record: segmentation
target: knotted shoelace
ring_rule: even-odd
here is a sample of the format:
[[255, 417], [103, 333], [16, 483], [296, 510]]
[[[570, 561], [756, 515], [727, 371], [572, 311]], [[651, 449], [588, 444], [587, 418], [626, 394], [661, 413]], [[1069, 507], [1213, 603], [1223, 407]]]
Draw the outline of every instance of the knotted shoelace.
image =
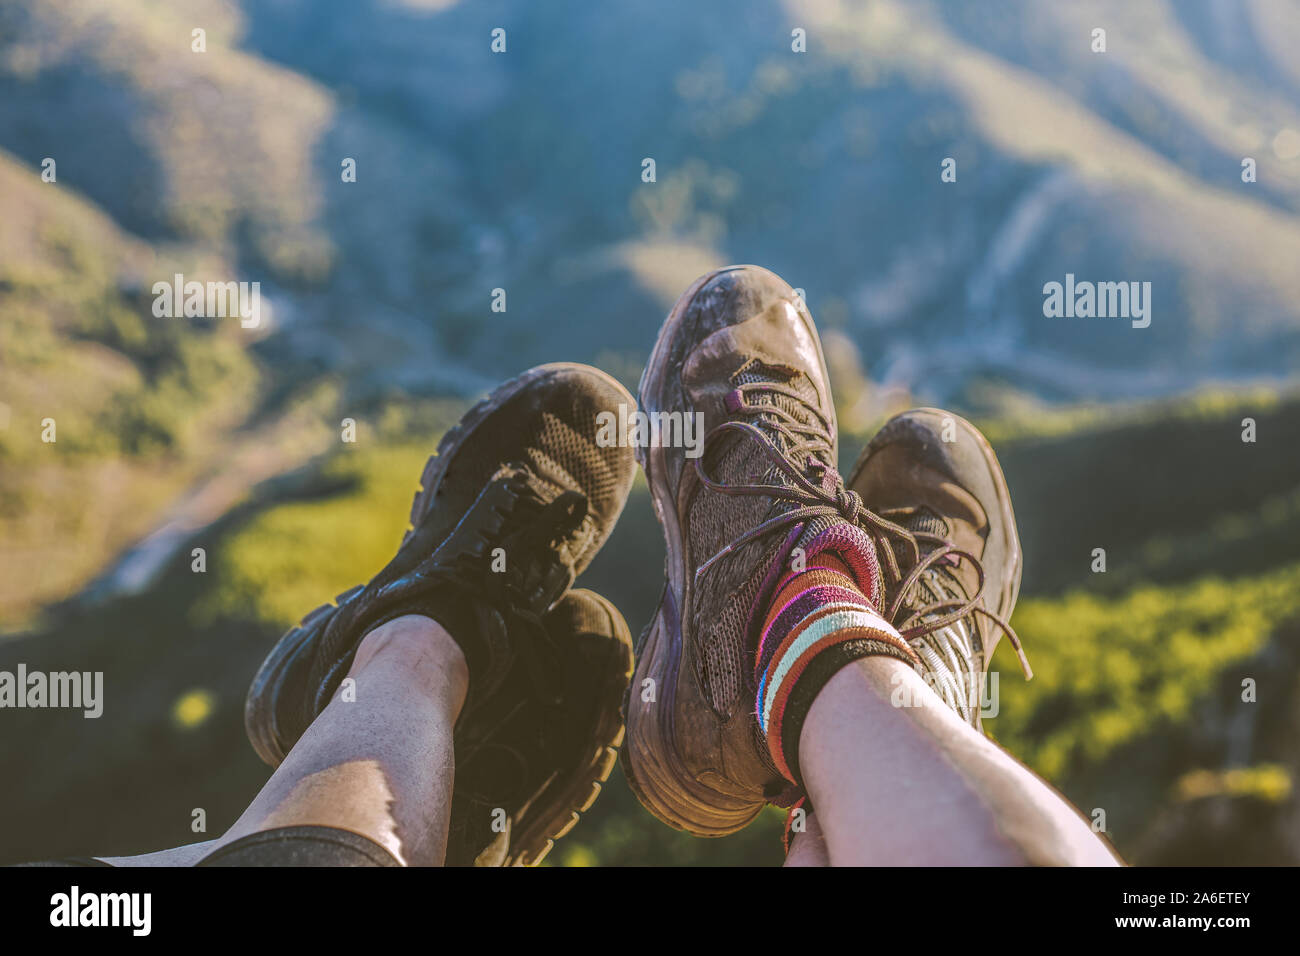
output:
[[[876, 546], [877, 556], [882, 556], [887, 592], [894, 594], [883, 613], [893, 622], [905, 606], [908, 616], [894, 625], [909, 644], [979, 614], [1006, 634], [1016, 652], [1027, 679], [1033, 676], [1020, 641], [1012, 626], [983, 605], [985, 574], [978, 559], [940, 536], [923, 532], [912, 532], [868, 510], [857, 493], [846, 488], [835, 466], [828, 418], [801, 393], [775, 382], [752, 382], [739, 385], [725, 397], [729, 412], [755, 421], [732, 419], [717, 424], [704, 438], [704, 453], [693, 461], [698, 478], [707, 489], [726, 495], [767, 497], [792, 503], [796, 507], [768, 518], [732, 541], [696, 568], [696, 584], [724, 557], [753, 540], [817, 517], [835, 516], [862, 527]], [[753, 441], [767, 461], [789, 480], [777, 485], [760, 481], [730, 482], [713, 479], [704, 468], [709, 446], [726, 433], [736, 433]], [[965, 598], [938, 596], [926, 603], [921, 594], [922, 581], [932, 580], [943, 564], [955, 565], [964, 560], [974, 565], [979, 583], [973, 594]], [[773, 400], [782, 395], [806, 414], [798, 416]], [[768, 402], [749, 402], [746, 397], [752, 392], [767, 393]], [[901, 544], [908, 560], [899, 564], [893, 543]], [[921, 542], [934, 546], [923, 554]]]

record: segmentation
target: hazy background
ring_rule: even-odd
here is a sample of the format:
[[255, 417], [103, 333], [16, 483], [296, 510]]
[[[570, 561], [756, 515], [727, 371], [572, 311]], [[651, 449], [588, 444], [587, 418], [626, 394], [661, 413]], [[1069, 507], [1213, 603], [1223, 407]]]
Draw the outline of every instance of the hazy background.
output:
[[[1028, 559], [1018, 626], [1038, 677], [1019, 684], [1013, 658], [1002, 659], [1002, 712], [989, 729], [1087, 812], [1103, 809], [1110, 838], [1135, 863], [1300, 863], [1300, 545], [1300, 8], [1288, 0], [1144, 2], [683, 2], [595, 4], [555, 0], [0, 0], [0, 634], [0, 668], [105, 670], [105, 715], [95, 722], [68, 711], [0, 711], [0, 862], [62, 853], [130, 853], [212, 837], [231, 823], [267, 774], [242, 737], [243, 690], [269, 644], [295, 619], [377, 570], [396, 547], [423, 459], [469, 401], [496, 381], [542, 360], [594, 361], [633, 387], [667, 306], [698, 273], [728, 262], [759, 262], [802, 289], [825, 335], [841, 418], [844, 467], [885, 415], [914, 403], [944, 403], [983, 424], [1005, 461]], [[725, 841], [691, 841], [640, 812], [617, 771], [602, 800], [550, 858], [552, 863], [779, 863], [776, 815]], [[610, 594], [638, 632], [654, 608], [663, 545], [641, 483], [613, 542], [584, 582]], [[199, 281], [260, 280], [269, 318], [257, 331], [228, 320], [154, 319], [150, 286], [178, 271]], [[1043, 318], [1041, 286], [1070, 272], [1082, 280], [1152, 282], [1152, 324]], [[341, 444], [339, 422], [356, 419], [360, 441]], [[57, 420], [57, 443], [41, 443], [43, 418]], [[207, 551], [207, 573], [190, 571], [193, 547]], [[507, 30], [507, 52], [490, 52], [493, 28]], [[940, 182], [943, 158], [957, 160], [957, 182]], [[1107, 573], [1089, 571], [1096, 547], [1107, 549]], [[206, 810], [207, 834], [190, 831], [193, 808]], [[791, 52], [792, 29], [807, 31], [807, 53]], [[1242, 158], [1256, 160], [1258, 182], [1241, 181]], [[357, 182], [340, 181], [343, 158], [356, 159]], [[506, 289], [507, 312], [491, 312], [492, 289]], [[1095, 27], [1106, 29], [1107, 53], [1091, 51]], [[1241, 442], [1245, 417], [1255, 419], [1258, 441]], [[206, 30], [206, 53], [191, 51], [193, 29]], [[641, 181], [645, 157], [656, 160], [657, 182]], [[39, 178], [46, 157], [56, 160], [56, 183]]]

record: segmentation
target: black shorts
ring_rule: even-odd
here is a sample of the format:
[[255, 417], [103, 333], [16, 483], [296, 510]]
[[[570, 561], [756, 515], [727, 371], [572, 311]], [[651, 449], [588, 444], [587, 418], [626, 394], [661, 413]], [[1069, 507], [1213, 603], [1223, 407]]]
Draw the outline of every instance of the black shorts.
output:
[[[256, 832], [214, 850], [195, 865], [205, 867], [254, 867], [277, 866], [306, 867], [389, 867], [402, 865], [387, 849], [366, 837], [347, 830], [324, 826], [292, 826]], [[89, 857], [70, 857], [57, 860], [21, 865], [43, 867], [74, 866], [112, 866], [100, 860]]]

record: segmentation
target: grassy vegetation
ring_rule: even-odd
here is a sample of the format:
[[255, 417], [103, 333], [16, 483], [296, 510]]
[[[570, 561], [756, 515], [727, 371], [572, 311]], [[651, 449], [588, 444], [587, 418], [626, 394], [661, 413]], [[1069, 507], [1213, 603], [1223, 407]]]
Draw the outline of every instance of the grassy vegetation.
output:
[[[1197, 400], [1123, 418], [1096, 414], [1071, 429], [1033, 429], [999, 444], [1017, 506], [1027, 561], [1026, 588], [1014, 619], [1035, 665], [1035, 681], [1022, 683], [1004, 648], [1000, 653], [1000, 714], [988, 723], [994, 736], [1083, 807], [1108, 806], [1121, 851], [1142, 852], [1142, 835], [1176, 808], [1208, 799], [1287, 801], [1295, 766], [1286, 749], [1251, 747], [1231, 759], [1201, 738], [1240, 711], [1240, 677], [1251, 676], [1270, 689], [1290, 674], [1276, 656], [1276, 637], [1300, 617], [1300, 479], [1292, 462], [1290, 439], [1300, 428], [1300, 401], [1275, 394], [1248, 405]], [[6, 813], [39, 816], [104, 780], [147, 771], [158, 791], [137, 809], [120, 802], [111, 809], [124, 822], [90, 819], [67, 833], [64, 849], [105, 851], [100, 833], [116, 833], [115, 851], [183, 839], [157, 819], [178, 800], [208, 807], [213, 827], [233, 818], [263, 775], [242, 739], [240, 707], [245, 682], [271, 640], [305, 613], [378, 570], [400, 539], [421, 468], [438, 435], [460, 412], [457, 403], [395, 403], [367, 417], [358, 445], [342, 446], [290, 492], [260, 497], [203, 535], [209, 572], [198, 576], [180, 559], [152, 593], [94, 611], [93, 624], [76, 615], [8, 649], [0, 658], [36, 658], [52, 668], [68, 653], [85, 665], [86, 627], [96, 635], [113, 688], [131, 688], [131, 718], [107, 724], [102, 756], [62, 770], [47, 788], [5, 796]], [[780, 813], [772, 811], [737, 836], [702, 842], [668, 830], [640, 810], [617, 770], [601, 800], [556, 851], [552, 865], [779, 864]], [[613, 538], [581, 582], [614, 599], [636, 632], [649, 619], [658, 597], [662, 542], [643, 481], [638, 482]], [[144, 756], [121, 763], [122, 754], [151, 738], [194, 749], [185, 773]], [[1258, 419], [1260, 442], [1241, 443], [1239, 420], [1249, 410]], [[14, 772], [37, 771], [42, 752], [27, 747], [15, 757]], [[30, 739], [74, 740], [79, 728], [34, 728]], [[1276, 739], [1279, 716], [1260, 717], [1252, 740]], [[157, 660], [156, 676], [144, 687], [129, 661]], [[1108, 548], [1108, 572], [1090, 571], [1094, 546]], [[849, 434], [842, 454], [849, 459], [864, 436]], [[1216, 456], [1217, 469], [1188, 467], [1208, 454]], [[1195, 843], [1180, 835], [1176, 841], [1196, 858]]]
[[1140, 585], [1117, 599], [1076, 591], [1055, 599], [1022, 600], [1013, 621], [1031, 653], [1036, 677], [1024, 686], [1015, 686], [1015, 671], [1004, 659], [1002, 692], [1007, 705], [989, 726], [997, 738], [1043, 776], [1061, 783], [1085, 775], [1116, 749], [1144, 735], [1159, 734], [1193, 717], [1195, 709], [1227, 667], [1257, 655], [1280, 625], [1300, 616], [1300, 562], [1263, 575], [1230, 581], [1216, 576], [1177, 586]]
[[249, 618], [280, 627], [292, 625], [312, 609], [355, 584], [363, 583], [390, 559], [408, 525], [408, 513], [401, 505], [409, 502], [430, 449], [428, 444], [403, 444], [376, 448], [348, 450], [323, 467], [321, 479], [332, 487], [347, 489], [326, 499], [290, 502], [261, 513], [224, 542], [216, 553], [211, 571], [217, 584], [196, 608], [197, 621], [209, 622], [223, 618]]

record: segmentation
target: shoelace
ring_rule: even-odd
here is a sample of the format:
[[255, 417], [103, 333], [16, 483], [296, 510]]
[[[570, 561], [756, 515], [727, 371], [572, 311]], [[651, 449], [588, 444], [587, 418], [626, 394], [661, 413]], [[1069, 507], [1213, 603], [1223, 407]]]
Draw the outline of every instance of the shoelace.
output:
[[[979, 700], [980, 688], [976, 681], [982, 677], [975, 669], [973, 638], [965, 618], [914, 639], [911, 644], [924, 664], [936, 692], [965, 722], [972, 723]], [[917, 588], [933, 601], [956, 597], [959, 593], [950, 586], [941, 572], [931, 569], [918, 581]]]
[[[482, 544], [473, 557], [463, 554], [437, 572], [434, 578], [457, 586], [465, 596], [484, 608], [494, 609], [519, 636], [509, 644], [523, 664], [537, 700], [557, 704], [558, 700], [555, 666], [547, 667], [547, 660], [554, 657], [552, 643], [541, 619], [547, 608], [536, 610], [530, 606], [536, 589], [546, 587], [548, 577], [559, 571], [553, 547], [578, 532], [587, 516], [587, 498], [577, 491], [565, 491], [548, 503], [530, 486], [526, 467], [515, 462], [505, 476], [498, 476], [480, 496], [481, 503], [494, 484], [508, 491], [491, 504], [501, 518], [497, 532], [476, 532]], [[506, 556], [503, 571], [488, 571], [481, 566], [484, 556], [491, 561], [497, 548]], [[420, 579], [421, 565], [407, 575], [408, 581], [389, 586], [408, 590], [429, 587], [429, 582], [413, 584], [409, 581]], [[495, 665], [488, 668], [487, 686], [494, 682]], [[448, 535], [448, 540], [458, 533], [459, 527]]]
[[575, 491], [565, 491], [547, 504], [521, 479], [516, 479], [514, 504], [504, 526], [518, 529], [489, 544], [503, 549], [508, 558], [505, 571], [484, 579], [498, 586], [486, 590], [521, 601], [525, 600], [530, 586], [529, 572], [546, 573], [546, 567], [552, 559], [555, 546], [578, 531], [587, 515], [588, 502], [585, 496]]
[[[965, 620], [970, 617], [972, 625], [976, 616], [982, 616], [1006, 635], [1016, 653], [1026, 679], [1032, 678], [1033, 674], [1019, 637], [1009, 623], [983, 605], [986, 577], [980, 561], [972, 554], [959, 548], [941, 536], [927, 532], [910, 532], [887, 521], [911, 540], [912, 546], [919, 554], [921, 541], [934, 546], [913, 563], [907, 575], [897, 581], [894, 597], [886, 609], [886, 617], [895, 623], [901, 635], [910, 642], [961, 625], [963, 640], [969, 641]], [[975, 570], [979, 582], [972, 595], [960, 598], [961, 589], [951, 584], [939, 583], [942, 579], [956, 580], [950, 569], [963, 561], [968, 562]], [[908, 603], [928, 581], [931, 603]], [[900, 622], [899, 615], [906, 605], [911, 612]], [[887, 541], [882, 541], [885, 550], [892, 551]]]
[[518, 530], [488, 543], [490, 547], [502, 547], [508, 557], [505, 572], [479, 576], [480, 585], [472, 589], [498, 609], [509, 612], [508, 627], [524, 628], [529, 632], [523, 640], [510, 641], [516, 653], [522, 659], [537, 699], [552, 704], [559, 702], [558, 687], [554, 666], [547, 667], [547, 658], [553, 646], [540, 614], [525, 605], [529, 590], [529, 572], [539, 571], [545, 576], [556, 544], [574, 534], [581, 526], [587, 514], [588, 503], [585, 496], [575, 491], [565, 491], [548, 503], [543, 503], [522, 479], [516, 479], [516, 498], [504, 526], [521, 525]]
[[[379, 589], [379, 599], [394, 605], [408, 602], [440, 581], [458, 586], [468, 597], [496, 610], [507, 619], [507, 626], [527, 631], [520, 640], [510, 642], [526, 670], [537, 701], [557, 703], [559, 682], [552, 666], [549, 671], [545, 663], [552, 644], [539, 613], [526, 606], [531, 572], [547, 574], [546, 562], [553, 557], [552, 545], [576, 533], [587, 515], [587, 498], [578, 492], [566, 491], [547, 504], [529, 486], [524, 466], [512, 463], [509, 474], [488, 484], [503, 483], [511, 493], [495, 506], [503, 519], [498, 533], [478, 535], [490, 556], [494, 547], [503, 547], [507, 556], [506, 570], [501, 573], [485, 572], [478, 561], [458, 568], [447, 565], [428, 576], [421, 574], [425, 561]], [[345, 601], [327, 623], [308, 673], [307, 684], [318, 688], [303, 697], [302, 727], [306, 727], [327, 704], [351, 656], [342, 652], [348, 646], [356, 650], [354, 605]], [[459, 524], [439, 548], [458, 532]]]
[[[919, 584], [941, 561], [969, 561], [976, 569], [979, 583], [973, 595], [963, 599], [937, 596], [929, 603], [913, 606], [898, 632], [911, 643], [975, 615], [982, 615], [1006, 634], [1017, 654], [1026, 677], [1033, 676], [1020, 641], [1011, 626], [981, 604], [986, 576], [978, 559], [939, 536], [922, 532], [912, 532], [868, 510], [857, 493], [846, 488], [833, 463], [829, 421], [807, 398], [791, 388], [769, 382], [742, 383], [726, 396], [726, 408], [735, 415], [755, 416], [759, 424], [732, 419], [719, 423], [704, 437], [704, 453], [693, 461], [697, 475], [705, 487], [720, 494], [762, 496], [790, 502], [797, 506], [762, 522], [733, 540], [699, 566], [694, 574], [697, 583], [724, 557], [753, 540], [816, 517], [832, 515], [861, 526], [876, 544], [894, 593], [885, 617], [893, 622], [910, 596], [914, 601]], [[769, 462], [789, 479], [792, 484], [734, 483], [714, 480], [703, 469], [709, 445], [725, 432], [736, 432], [752, 439]], [[749, 403], [745, 397], [753, 391], [788, 397], [808, 413], [803, 419], [773, 402]], [[892, 543], [905, 545], [911, 569], [904, 575]], [[778, 435], [788, 445], [784, 454], [771, 436]], [[802, 470], [793, 463], [799, 454], [806, 455]], [[922, 554], [921, 541], [935, 544], [929, 552]], [[809, 473], [817, 476], [819, 483], [809, 480]]]
[[[706, 488], [726, 495], [767, 497], [791, 502], [797, 507], [767, 519], [730, 542], [696, 569], [695, 577], [698, 582], [719, 560], [746, 544], [769, 533], [816, 517], [830, 515], [853, 521], [861, 514], [869, 515], [857, 494], [846, 489], [833, 465], [828, 420], [807, 398], [794, 390], [775, 383], [755, 382], [740, 385], [727, 395], [726, 406], [732, 414], [756, 416], [760, 424], [732, 419], [717, 424], [704, 438], [704, 453], [693, 461], [697, 476]], [[785, 475], [792, 484], [734, 483], [712, 479], [704, 469], [708, 449], [724, 432], [737, 432], [753, 440], [769, 463]], [[773, 402], [758, 404], [745, 401], [749, 392], [764, 392], [789, 398], [810, 413], [805, 421]], [[874, 522], [882, 522], [905, 536], [906, 530], [871, 515]], [[779, 435], [787, 445], [783, 453], [771, 436]], [[827, 474], [834, 476], [831, 489], [825, 488]], [[801, 454], [805, 456], [801, 469], [794, 462]], [[809, 473], [817, 476], [819, 484], [809, 480]]]

